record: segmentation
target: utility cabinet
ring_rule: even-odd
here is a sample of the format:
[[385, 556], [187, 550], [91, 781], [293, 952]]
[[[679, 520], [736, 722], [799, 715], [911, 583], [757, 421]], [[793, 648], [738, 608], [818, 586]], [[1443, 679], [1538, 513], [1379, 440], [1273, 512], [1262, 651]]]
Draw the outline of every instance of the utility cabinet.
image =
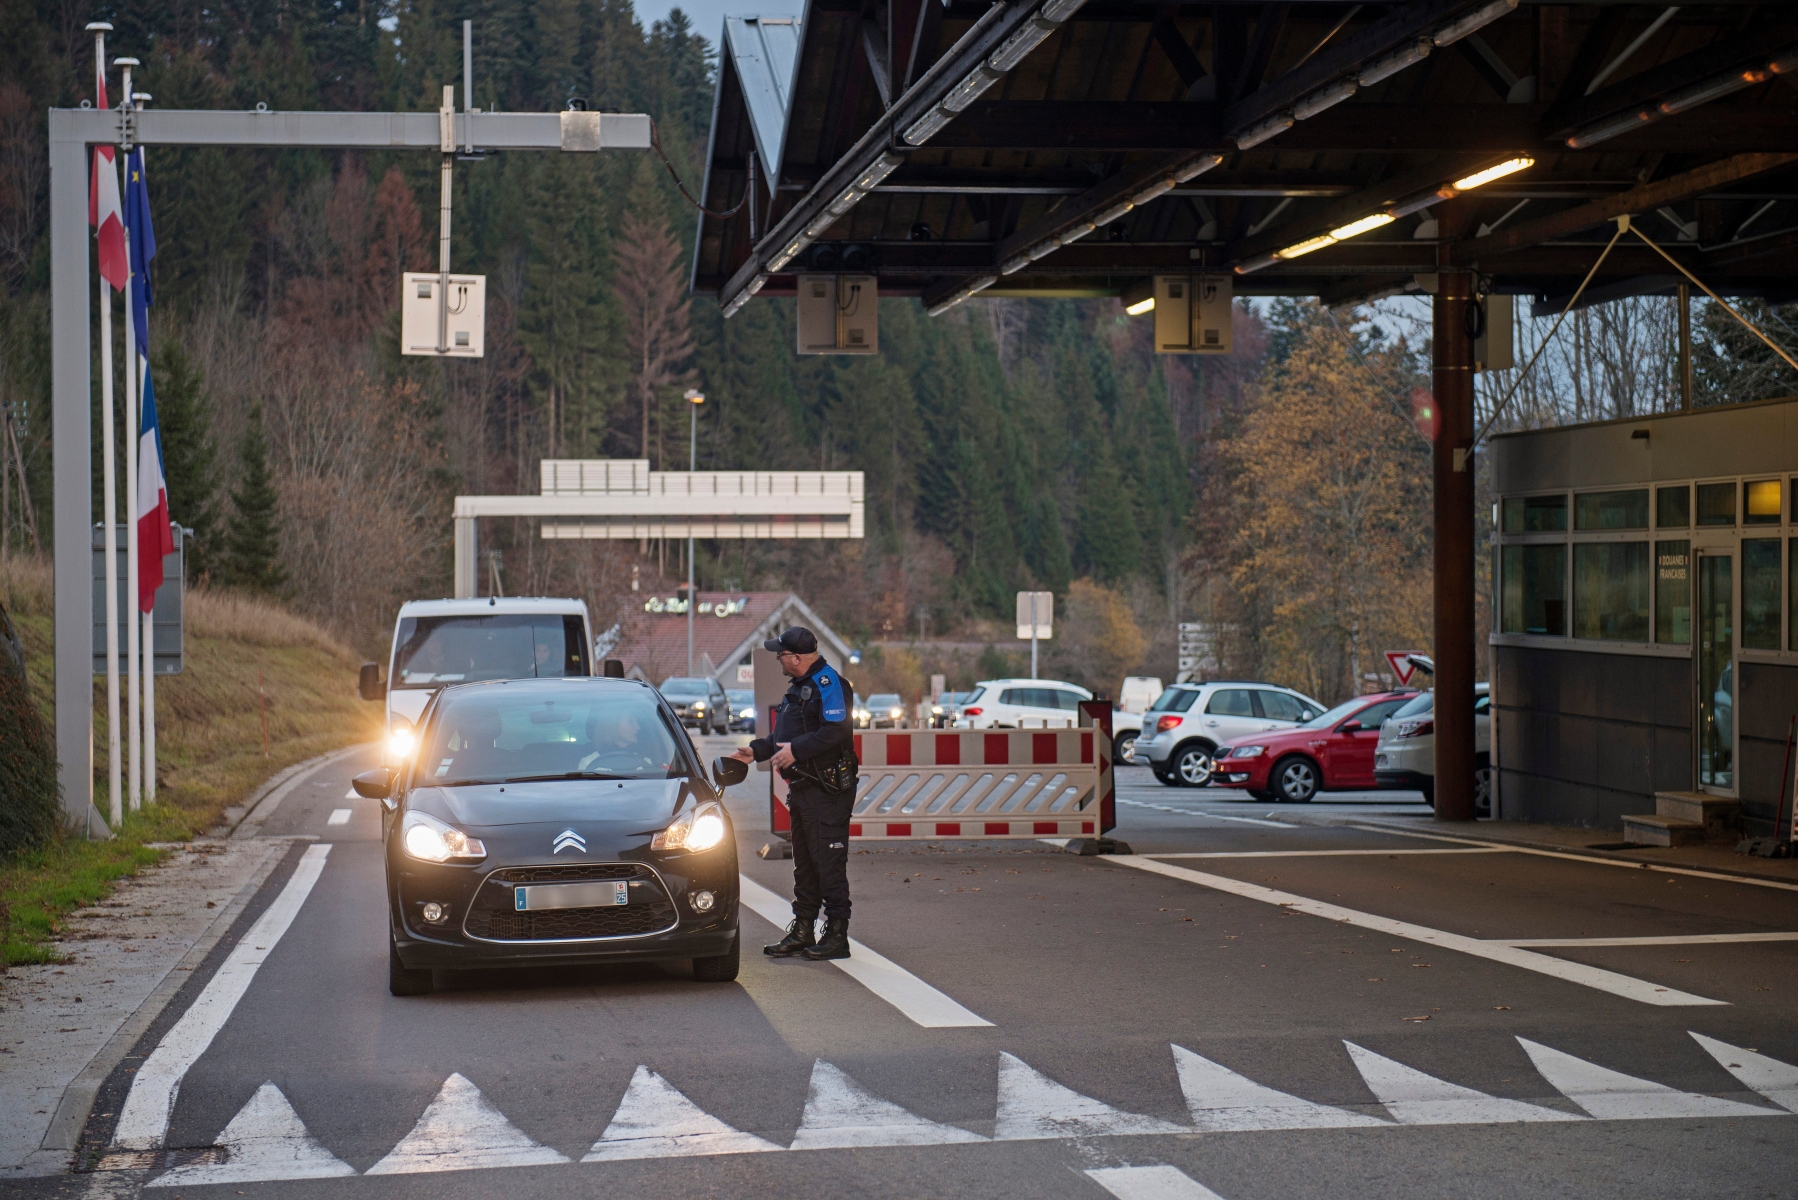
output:
[[878, 294], [876, 277], [872, 275], [807, 274], [798, 277], [798, 310], [797, 353], [802, 354], [874, 354], [878, 352]]
[[1155, 276], [1154, 291], [1155, 349], [1157, 353], [1231, 354], [1231, 282], [1229, 276], [1179, 276]]

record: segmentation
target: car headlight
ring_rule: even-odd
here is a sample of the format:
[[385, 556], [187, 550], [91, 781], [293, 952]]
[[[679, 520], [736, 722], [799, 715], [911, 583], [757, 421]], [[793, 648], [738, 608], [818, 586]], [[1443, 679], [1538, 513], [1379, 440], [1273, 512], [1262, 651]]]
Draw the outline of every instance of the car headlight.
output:
[[412, 857], [431, 862], [476, 862], [485, 858], [487, 853], [480, 839], [474, 838], [436, 818], [418, 811], [409, 811], [403, 820], [402, 837], [405, 850]]
[[889, 716], [896, 718], [901, 716], [903, 709], [896, 707], [889, 710]]
[[403, 760], [409, 757], [413, 751], [416, 743], [415, 734], [409, 722], [405, 722], [404, 718], [395, 718], [395, 722], [390, 731], [388, 742], [388, 752], [393, 758]]
[[691, 707], [695, 710], [703, 711], [706, 707], [705, 701], [694, 701]]
[[704, 851], [717, 846], [723, 839], [726, 828], [722, 809], [717, 804], [705, 804], [684, 813], [668, 826], [653, 837], [651, 849], [656, 850], [675, 850]]
[[1232, 758], [1251, 758], [1264, 755], [1266, 747], [1259, 745], [1250, 745], [1235, 748], [1231, 754]]

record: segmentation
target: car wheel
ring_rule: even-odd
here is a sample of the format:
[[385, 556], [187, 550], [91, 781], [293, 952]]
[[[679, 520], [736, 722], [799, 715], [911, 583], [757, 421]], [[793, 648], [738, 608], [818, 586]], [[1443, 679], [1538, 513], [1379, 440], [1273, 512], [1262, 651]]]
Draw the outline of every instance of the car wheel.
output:
[[1113, 747], [1115, 761], [1134, 765], [1134, 753], [1137, 734], [1128, 731], [1121, 734], [1114, 740]]
[[1177, 751], [1171, 765], [1172, 772], [1177, 778], [1182, 787], [1205, 787], [1211, 782], [1214, 766], [1210, 753], [1203, 746], [1191, 746]]
[[726, 954], [692, 959], [695, 981], [717, 983], [734, 981], [739, 975], [741, 939], [739, 935]]
[[1320, 782], [1316, 765], [1309, 759], [1299, 756], [1292, 756], [1277, 762], [1270, 776], [1275, 799], [1282, 802], [1309, 803], [1318, 791]]
[[1492, 775], [1489, 759], [1483, 755], [1476, 758], [1474, 781], [1474, 810], [1476, 819], [1490, 819], [1492, 815]]
[[428, 969], [410, 969], [405, 967], [397, 953], [397, 949], [390, 940], [390, 957], [389, 992], [395, 996], [414, 996], [431, 994], [434, 988], [432, 971]]

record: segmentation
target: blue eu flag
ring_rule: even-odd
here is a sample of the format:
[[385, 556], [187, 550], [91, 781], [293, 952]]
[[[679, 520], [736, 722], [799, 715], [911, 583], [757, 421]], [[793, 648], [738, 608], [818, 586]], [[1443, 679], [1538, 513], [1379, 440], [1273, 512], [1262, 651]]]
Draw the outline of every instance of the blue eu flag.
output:
[[147, 359], [149, 343], [147, 327], [147, 310], [152, 300], [148, 266], [157, 251], [144, 173], [143, 150], [139, 148], [132, 151], [127, 161], [127, 182], [124, 200], [124, 221], [129, 237], [129, 258], [131, 277], [131, 303], [138, 353]]

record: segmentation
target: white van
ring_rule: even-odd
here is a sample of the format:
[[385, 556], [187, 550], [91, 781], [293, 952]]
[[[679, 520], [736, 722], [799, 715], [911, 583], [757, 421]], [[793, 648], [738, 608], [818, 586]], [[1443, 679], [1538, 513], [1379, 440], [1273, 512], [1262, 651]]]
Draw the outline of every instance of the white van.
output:
[[543, 677], [586, 676], [593, 674], [593, 637], [587, 607], [581, 599], [495, 597], [484, 599], [451, 599], [407, 602], [399, 609], [385, 682], [376, 662], [361, 665], [358, 693], [368, 701], [386, 700], [387, 736], [384, 759], [390, 766], [404, 760], [412, 748], [413, 727], [431, 696], [445, 685], [486, 680]]

